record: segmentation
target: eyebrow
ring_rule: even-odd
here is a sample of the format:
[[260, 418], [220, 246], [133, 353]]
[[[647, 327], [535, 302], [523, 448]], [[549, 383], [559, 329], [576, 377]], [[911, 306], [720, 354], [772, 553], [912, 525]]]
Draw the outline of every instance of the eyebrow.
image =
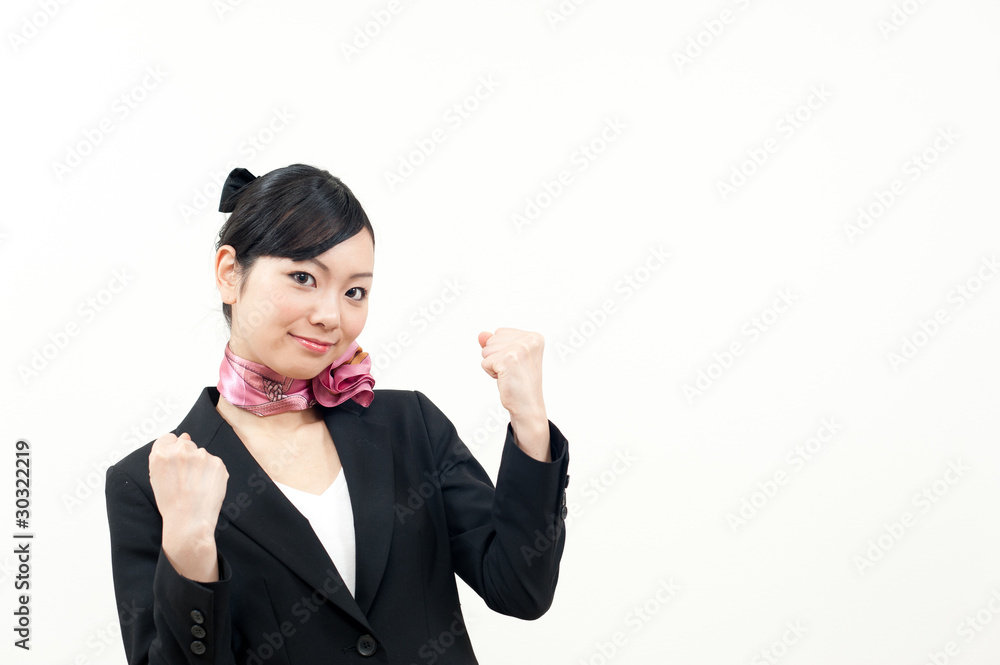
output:
[[[320, 267], [324, 272], [329, 273], [329, 268], [319, 260], [315, 258], [307, 259], [307, 261]], [[356, 279], [366, 277], [373, 277], [373, 273], [369, 272], [363, 272], [361, 273], [356, 273], [348, 277], [348, 279]]]

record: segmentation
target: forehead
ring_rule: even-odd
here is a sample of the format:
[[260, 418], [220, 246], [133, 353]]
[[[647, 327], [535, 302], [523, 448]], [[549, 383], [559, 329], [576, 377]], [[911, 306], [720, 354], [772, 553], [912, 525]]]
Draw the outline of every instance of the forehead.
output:
[[288, 264], [315, 266], [322, 271], [340, 276], [351, 275], [361, 272], [372, 272], [374, 261], [374, 249], [370, 234], [364, 229], [350, 238], [335, 245], [312, 259], [307, 259], [296, 261], [286, 258], [276, 259]]

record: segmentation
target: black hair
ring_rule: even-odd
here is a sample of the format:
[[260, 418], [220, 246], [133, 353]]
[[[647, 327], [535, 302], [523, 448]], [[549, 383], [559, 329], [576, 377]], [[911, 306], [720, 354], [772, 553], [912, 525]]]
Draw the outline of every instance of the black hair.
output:
[[[269, 172], [255, 179], [240, 190], [231, 214], [220, 230], [215, 250], [229, 244], [235, 249], [240, 291], [257, 258], [264, 256], [287, 258], [298, 261], [314, 258], [365, 229], [369, 231], [374, 247], [374, 233], [367, 215], [353, 193], [342, 181], [325, 170], [302, 164], [295, 164]], [[227, 325], [231, 330], [231, 305], [223, 302], [222, 309]]]

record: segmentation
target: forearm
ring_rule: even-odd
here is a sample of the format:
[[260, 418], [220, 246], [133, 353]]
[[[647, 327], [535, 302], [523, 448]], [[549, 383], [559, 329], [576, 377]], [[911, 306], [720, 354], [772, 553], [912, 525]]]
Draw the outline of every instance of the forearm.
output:
[[[537, 618], [546, 611], [552, 601], [563, 544], [563, 501], [569, 457], [567, 438], [546, 418], [544, 435], [529, 433], [533, 426], [520, 419], [521, 413], [515, 413], [506, 431], [496, 486], [459, 437], [452, 423], [425, 395], [416, 391], [417, 403], [422, 412], [433, 454], [433, 477], [439, 479], [441, 504], [447, 526], [454, 570], [496, 611], [525, 619]], [[514, 426], [521, 428], [518, 435], [526, 445], [547, 447], [552, 460], [538, 459], [515, 443]], [[423, 477], [415, 473], [410, 485], [419, 486]]]
[[165, 522], [162, 533], [162, 545], [163, 551], [169, 562], [179, 575], [194, 581], [203, 583], [216, 582], [219, 578], [218, 555], [213, 529], [203, 525], [193, 525], [177, 524]]
[[485, 579], [488, 592], [493, 598], [490, 606], [525, 618], [535, 618], [546, 611], [553, 599], [565, 537], [562, 504], [568, 461], [567, 442], [555, 426], [546, 421], [545, 443], [555, 457], [550, 460], [539, 460], [508, 440], [503, 451], [491, 513], [496, 535], [486, 559], [487, 568]]
[[514, 434], [514, 440], [517, 447], [536, 460], [546, 462], [552, 462], [549, 429], [549, 421], [543, 409], [539, 412], [523, 416], [511, 414], [511, 424]]
[[[207, 584], [195, 581], [175, 570], [161, 541], [162, 525], [158, 511], [150, 496], [138, 487], [138, 483], [112, 466], [107, 473], [106, 492], [114, 583], [127, 662], [131, 665], [175, 665], [187, 663], [200, 663], [208, 665], [231, 665], [235, 659], [230, 647], [231, 637], [229, 602], [230, 573], [228, 563], [216, 556], [213, 564], [217, 581]], [[191, 630], [196, 623], [191, 613], [196, 609], [200, 612], [204, 637], [198, 638]], [[195, 653], [202, 647], [192, 645], [196, 640], [206, 648], [203, 654]]]

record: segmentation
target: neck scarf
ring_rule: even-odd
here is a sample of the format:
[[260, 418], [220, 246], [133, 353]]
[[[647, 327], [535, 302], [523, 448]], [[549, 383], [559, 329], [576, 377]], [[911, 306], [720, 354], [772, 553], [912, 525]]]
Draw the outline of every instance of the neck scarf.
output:
[[221, 395], [232, 404], [262, 417], [291, 410], [303, 410], [318, 403], [331, 408], [351, 398], [366, 408], [372, 402], [374, 381], [370, 374], [371, 360], [368, 354], [355, 342], [338, 358], [312, 379], [294, 379], [279, 374], [265, 365], [247, 360], [232, 352], [227, 341], [224, 358], [220, 367], [220, 378], [217, 387]]

